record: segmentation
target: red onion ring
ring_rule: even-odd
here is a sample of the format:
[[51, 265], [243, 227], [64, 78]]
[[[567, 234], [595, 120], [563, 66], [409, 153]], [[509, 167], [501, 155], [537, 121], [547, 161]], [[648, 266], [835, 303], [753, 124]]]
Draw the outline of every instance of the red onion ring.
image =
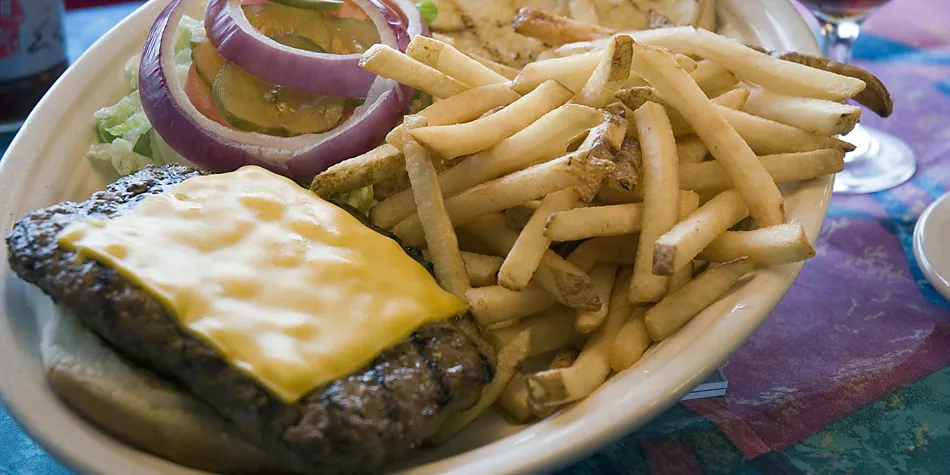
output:
[[[360, 154], [381, 143], [404, 111], [411, 97], [412, 90], [385, 78], [377, 77], [370, 88], [366, 100], [343, 124], [326, 133], [284, 138], [231, 129], [209, 119], [199, 112], [189, 100], [175, 74], [174, 65], [174, 39], [181, 17], [201, 4], [203, 0], [172, 0], [154, 22], [143, 49], [139, 78], [140, 94], [144, 110], [154, 128], [173, 150], [200, 167], [211, 172], [231, 171], [246, 165], [258, 165], [303, 182], [336, 163]], [[405, 0], [394, 0], [410, 21], [405, 38], [422, 32], [421, 19], [413, 4]], [[332, 76], [333, 70], [323, 72]], [[387, 39], [395, 41], [394, 34]]]
[[[210, 0], [205, 11], [205, 23], [208, 38], [223, 57], [254, 76], [270, 83], [323, 95], [361, 98], [366, 96], [376, 76], [358, 65], [360, 54], [341, 55], [306, 51], [285, 46], [264, 35], [251, 25], [243, 12], [241, 0]], [[398, 44], [403, 52], [406, 46], [391, 38], [394, 33], [398, 37], [406, 37], [406, 28], [398, 14], [378, 0], [351, 0], [370, 17], [380, 35], [381, 42], [388, 45]]]

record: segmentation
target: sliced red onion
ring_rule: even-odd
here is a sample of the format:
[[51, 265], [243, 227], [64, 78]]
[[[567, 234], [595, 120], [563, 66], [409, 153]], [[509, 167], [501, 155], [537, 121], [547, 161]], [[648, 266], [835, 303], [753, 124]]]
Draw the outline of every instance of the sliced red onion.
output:
[[[270, 83], [323, 95], [361, 98], [366, 96], [376, 76], [358, 65], [360, 54], [349, 54], [345, 55], [311, 52], [285, 46], [264, 35], [250, 24], [244, 13], [241, 0], [210, 0], [205, 11], [205, 24], [208, 38], [223, 57], [249, 73]], [[375, 25], [382, 43], [404, 51], [408, 42], [405, 25], [397, 13], [378, 0], [351, 0], [367, 14]]]
[[[209, 119], [199, 112], [190, 101], [175, 75], [174, 62], [174, 38], [181, 16], [192, 12], [203, 0], [172, 0], [153, 24], [143, 50], [139, 79], [140, 93], [144, 110], [156, 132], [180, 155], [204, 169], [213, 172], [231, 171], [246, 165], [259, 165], [303, 182], [336, 163], [365, 152], [382, 141], [404, 111], [413, 91], [393, 81], [379, 77], [374, 80], [364, 103], [340, 126], [326, 133], [284, 138], [231, 129]], [[405, 11], [411, 23], [406, 35], [421, 33], [421, 18], [414, 25], [412, 20], [415, 7], [407, 1], [395, 0], [401, 8], [410, 7]], [[389, 35], [388, 41], [395, 41], [395, 35]], [[328, 70], [324, 73], [331, 76], [334, 71]]]

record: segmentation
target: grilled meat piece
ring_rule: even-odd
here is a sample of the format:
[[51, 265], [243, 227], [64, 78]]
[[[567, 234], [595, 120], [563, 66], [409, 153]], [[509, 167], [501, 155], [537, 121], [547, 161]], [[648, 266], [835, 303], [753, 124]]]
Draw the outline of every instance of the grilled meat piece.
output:
[[7, 239], [11, 268], [23, 279], [38, 286], [57, 303], [70, 309], [90, 328], [133, 361], [179, 383], [205, 401], [236, 426], [249, 441], [264, 448], [291, 473], [342, 474], [375, 471], [412, 449], [436, 430], [447, 415], [477, 403], [481, 388], [493, 378], [493, 355], [486, 354], [484, 342], [473, 340], [472, 324], [465, 317], [423, 325], [408, 339], [383, 352], [374, 362], [350, 376], [320, 387], [293, 404], [284, 404], [244, 374], [230, 366], [213, 348], [183, 331], [158, 300], [111, 269], [93, 260], [74, 260], [75, 254], [58, 246], [56, 236], [66, 225], [91, 216], [107, 217], [121, 215], [149, 195], [157, 194], [201, 172], [179, 164], [145, 170], [120, 180], [81, 203], [68, 202], [32, 212], [17, 222]]

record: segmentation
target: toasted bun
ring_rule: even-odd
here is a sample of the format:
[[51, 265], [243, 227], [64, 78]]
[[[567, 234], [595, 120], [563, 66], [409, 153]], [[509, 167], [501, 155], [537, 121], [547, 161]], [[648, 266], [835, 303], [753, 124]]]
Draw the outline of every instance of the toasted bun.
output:
[[263, 451], [237, 437], [233, 428], [207, 405], [193, 396], [124, 360], [70, 313], [57, 307], [46, 297], [37, 300], [37, 315], [41, 330], [41, 356], [51, 386], [66, 403], [82, 415], [114, 436], [143, 450], [183, 465], [212, 472], [231, 474], [274, 473], [273, 465]]

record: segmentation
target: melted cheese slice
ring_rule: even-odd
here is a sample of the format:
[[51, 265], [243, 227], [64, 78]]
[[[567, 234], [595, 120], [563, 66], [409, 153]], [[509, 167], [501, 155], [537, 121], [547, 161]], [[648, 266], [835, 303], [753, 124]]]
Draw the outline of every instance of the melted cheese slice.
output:
[[369, 229], [345, 211], [321, 199], [287, 179], [256, 167], [245, 167], [235, 172], [190, 178], [163, 194], [148, 197], [126, 215], [106, 220], [88, 220], [71, 225], [58, 236], [61, 245], [110, 266], [160, 300], [183, 328], [219, 351], [230, 362], [289, 404], [321, 385], [354, 372], [425, 323], [464, 313], [464, 302], [440, 288], [424, 267], [409, 257], [396, 242]]

